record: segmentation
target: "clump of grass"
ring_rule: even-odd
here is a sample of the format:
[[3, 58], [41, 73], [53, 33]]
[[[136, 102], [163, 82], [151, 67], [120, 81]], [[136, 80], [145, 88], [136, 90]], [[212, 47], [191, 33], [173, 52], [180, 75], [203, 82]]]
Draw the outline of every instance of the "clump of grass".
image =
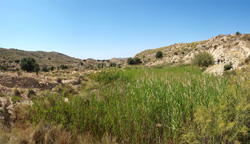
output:
[[224, 65], [224, 71], [227, 71], [232, 69], [233, 67], [232, 63], [231, 62], [228, 64]]
[[34, 99], [36, 96], [36, 92], [34, 90], [30, 89], [28, 89], [27, 97], [31, 99]]

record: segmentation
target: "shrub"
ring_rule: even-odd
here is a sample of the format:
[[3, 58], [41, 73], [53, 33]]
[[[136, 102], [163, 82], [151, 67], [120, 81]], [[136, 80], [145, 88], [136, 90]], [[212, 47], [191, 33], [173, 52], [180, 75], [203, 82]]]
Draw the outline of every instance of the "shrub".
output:
[[249, 64], [250, 60], [250, 58], [248, 56], [245, 60], [245, 63], [248, 64]]
[[62, 83], [62, 79], [61, 78], [57, 78], [57, 83]]
[[2, 66], [1, 65], [0, 70], [5, 71], [7, 70], [7, 67], [6, 66]]
[[14, 60], [16, 61], [14, 62], [18, 64], [20, 61], [21, 60]]
[[157, 51], [156, 56], [156, 58], [162, 58], [163, 57], [163, 53], [161, 51]]
[[13, 95], [16, 96], [21, 97], [21, 93], [16, 87], [13, 91]]
[[42, 70], [44, 72], [48, 72], [50, 70], [46, 67], [43, 67]]
[[62, 65], [59, 67], [63, 70], [64, 69], [68, 69], [68, 66], [66, 65]]
[[109, 67], [116, 67], [116, 63], [110, 63]]
[[94, 66], [90, 64], [86, 66], [85, 67], [85, 68], [90, 70], [94, 69]]
[[231, 61], [229, 64], [224, 65], [224, 71], [225, 71], [229, 70], [233, 68]]
[[104, 63], [99, 63], [97, 64], [98, 68], [102, 68], [106, 67], [106, 64]]
[[135, 64], [134, 59], [130, 57], [130, 58], [127, 59], [127, 63], [130, 65], [131, 65]]
[[39, 72], [40, 68], [39, 67], [39, 71], [38, 68], [39, 66], [36, 62], [34, 58], [23, 58], [21, 61], [20, 65], [22, 70], [29, 72], [36, 72], [38, 70]]
[[193, 64], [199, 66], [204, 67], [208, 67], [209, 65], [213, 65], [214, 61], [214, 58], [213, 57], [210, 53], [206, 52], [202, 52], [196, 55], [195, 56], [193, 60]]
[[236, 33], [237, 36], [241, 35], [241, 34], [238, 30]]
[[52, 66], [48, 69], [51, 71], [52, 71], [56, 68], [53, 66]]
[[139, 59], [141, 58], [128, 58], [127, 63], [130, 65], [139, 64], [143, 62]]
[[135, 64], [139, 64], [143, 62], [139, 59], [141, 58], [134, 58], [134, 60]]
[[35, 62], [35, 66], [34, 70], [36, 73], [37, 76], [38, 74], [38, 73], [40, 70], [40, 68], [38, 64], [36, 63]]
[[34, 90], [30, 89], [29, 88], [27, 95], [28, 98], [33, 99], [35, 98], [36, 94], [36, 92]]

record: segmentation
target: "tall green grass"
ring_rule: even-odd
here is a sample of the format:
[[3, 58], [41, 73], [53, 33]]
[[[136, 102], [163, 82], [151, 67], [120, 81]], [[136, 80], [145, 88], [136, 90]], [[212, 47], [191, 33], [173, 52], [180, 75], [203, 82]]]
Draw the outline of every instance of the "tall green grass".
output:
[[121, 143], [181, 143], [179, 142], [198, 143], [235, 142], [237, 141], [246, 142], [249, 137], [249, 122], [250, 100], [248, 91], [243, 92], [240, 84], [236, 82], [231, 82], [229, 78], [222, 77], [218, 77], [211, 75], [202, 74], [200, 69], [189, 67], [172, 67], [161, 69], [131, 69], [123, 70], [115, 69], [107, 70], [91, 75], [91, 78], [102, 84], [94, 93], [84, 92], [86, 96], [78, 96], [70, 97], [69, 102], [64, 102], [63, 97], [54, 95], [53, 94], [42, 97], [34, 102], [30, 112], [30, 117], [33, 122], [38, 124], [41, 119], [50, 124], [62, 124], [64, 128], [76, 134], [89, 132], [99, 141], [103, 135], [110, 135], [117, 138], [117, 141]]

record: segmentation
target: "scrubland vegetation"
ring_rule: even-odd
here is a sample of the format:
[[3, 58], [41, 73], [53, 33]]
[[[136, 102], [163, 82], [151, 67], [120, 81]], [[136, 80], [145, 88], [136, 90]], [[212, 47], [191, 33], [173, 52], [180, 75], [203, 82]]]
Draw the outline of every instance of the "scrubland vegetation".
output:
[[[29, 104], [16, 104], [13, 113], [6, 113], [7, 106], [3, 106], [0, 116], [4, 117], [4, 126], [0, 133], [0, 143], [120, 143], [231, 143], [250, 143], [250, 73], [249, 56], [241, 62], [241, 69], [236, 69], [231, 62], [221, 66], [225, 67], [223, 75], [215, 75], [204, 72], [207, 67], [213, 65], [215, 61], [214, 57], [209, 52], [201, 52], [196, 54], [191, 64], [179, 64], [174, 65], [163, 64], [146, 67], [139, 57], [127, 58], [127, 64], [99, 60], [97, 64], [91, 60], [84, 60], [77, 65], [83, 69], [77, 69], [70, 65], [62, 64], [55, 67], [41, 67], [41, 72], [39, 66], [33, 58], [23, 59], [15, 63], [20, 63], [22, 70], [29, 72], [40, 72], [36, 79], [43, 77], [44, 85], [55, 85], [47, 89], [36, 90], [28, 89], [25, 99], [21, 96], [26, 92], [23, 89], [15, 88], [10, 96], [0, 93], [0, 98], [5, 96], [8, 104], [13, 103], [22, 103], [23, 99], [28, 100]], [[157, 59], [162, 60], [164, 54], [158, 49], [152, 56]], [[195, 48], [198, 45], [205, 42], [191, 43], [189, 47]], [[189, 49], [183, 47], [182, 54], [186, 53]], [[19, 70], [16, 77], [22, 77]], [[175, 55], [180, 55], [175, 51], [170, 51]], [[147, 59], [144, 55], [142, 59]], [[3, 71], [7, 70], [1, 67]], [[16, 79], [12, 76], [12, 80]]]
[[132, 67], [121, 69], [114, 68], [101, 70], [103, 71], [89, 75], [90, 80], [82, 84], [81, 94], [75, 94], [69, 90], [63, 89], [62, 94], [58, 94], [45, 92], [33, 100], [33, 105], [28, 108], [27, 119], [35, 127], [37, 127], [33, 136], [37, 143], [48, 143], [67, 139], [66, 143], [110, 143], [114, 142], [121, 143], [239, 143], [237, 142], [245, 143], [249, 142], [250, 108], [250, 95], [249, 70], [237, 71], [235, 76], [230, 75], [226, 77], [203, 74], [199, 67], [179, 67], [171, 67], [159, 69]]

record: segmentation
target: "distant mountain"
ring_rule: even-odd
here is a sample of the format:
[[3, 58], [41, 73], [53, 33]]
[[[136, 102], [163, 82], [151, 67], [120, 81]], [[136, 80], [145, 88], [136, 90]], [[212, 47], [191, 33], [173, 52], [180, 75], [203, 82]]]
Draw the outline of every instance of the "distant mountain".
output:
[[17, 60], [21, 60], [22, 58], [29, 57], [33, 58], [41, 65], [59, 65], [63, 64], [68, 65], [76, 65], [80, 63], [81, 59], [71, 57], [61, 53], [55, 52], [34, 51], [27, 51], [15, 49], [10, 49], [0, 48], [0, 62], [3, 63], [14, 63], [16, 59]]

